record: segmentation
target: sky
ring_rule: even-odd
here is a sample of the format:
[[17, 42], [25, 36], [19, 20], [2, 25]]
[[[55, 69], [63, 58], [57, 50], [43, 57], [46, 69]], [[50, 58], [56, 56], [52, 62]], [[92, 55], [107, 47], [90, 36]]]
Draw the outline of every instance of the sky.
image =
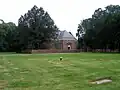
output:
[[66, 30], [72, 32], [75, 37], [76, 34], [78, 25], [81, 21], [82, 20], [91, 17], [95, 10], [99, 8], [103, 8], [110, 4], [114, 5], [118, 5], [120, 4], [120, 0], [0, 0], [0, 19], [2, 19], [6, 22], [13, 22], [17, 25], [19, 17], [22, 15], [23, 15], [35, 5], [37, 5], [39, 7], [43, 7], [43, 9], [49, 13], [51, 17], [54, 21], [57, 26], [60, 30]]

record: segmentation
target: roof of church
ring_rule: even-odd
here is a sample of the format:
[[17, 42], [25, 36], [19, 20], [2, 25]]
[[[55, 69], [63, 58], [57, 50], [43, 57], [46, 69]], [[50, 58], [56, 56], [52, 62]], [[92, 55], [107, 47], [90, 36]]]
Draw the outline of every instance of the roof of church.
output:
[[65, 30], [63, 31], [59, 31], [58, 34], [58, 39], [61, 40], [76, 40], [76, 38], [71, 34], [73, 33], [68, 32]]

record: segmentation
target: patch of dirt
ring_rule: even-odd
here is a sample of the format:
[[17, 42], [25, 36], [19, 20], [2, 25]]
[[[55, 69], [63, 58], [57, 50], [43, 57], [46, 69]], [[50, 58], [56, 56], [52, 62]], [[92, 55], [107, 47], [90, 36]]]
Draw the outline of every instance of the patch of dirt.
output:
[[19, 72], [24, 74], [26, 73], [29, 73], [29, 71], [22, 71], [24, 72]]
[[20, 68], [14, 68], [12, 69], [18, 70]]
[[30, 60], [39, 60], [41, 59], [31, 58], [33, 59], [29, 58], [27, 59]]
[[0, 65], [0, 69], [4, 69], [4, 66]]
[[3, 70], [4, 74], [5, 73], [9, 72], [9, 70], [5, 68]]
[[4, 75], [11, 76], [11, 74], [9, 73], [4, 73]]
[[8, 82], [6, 80], [0, 80], [0, 90], [5, 88], [6, 86], [7, 88]]
[[66, 60], [62, 61], [49, 61], [50, 63], [55, 65], [56, 66], [60, 66], [58, 65], [62, 66], [73, 65], [68, 61], [64, 61]]
[[26, 68], [23, 68], [19, 71], [22, 75], [22, 73], [25, 74], [31, 72], [31, 70]]

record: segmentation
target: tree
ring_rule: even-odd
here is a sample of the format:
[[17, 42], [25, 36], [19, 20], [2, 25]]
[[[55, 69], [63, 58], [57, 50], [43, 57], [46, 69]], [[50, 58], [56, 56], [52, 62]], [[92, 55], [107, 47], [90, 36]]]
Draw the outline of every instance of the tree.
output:
[[0, 21], [2, 21], [2, 23], [0, 25], [0, 51], [9, 51], [11, 48], [12, 50], [11, 46], [13, 42], [13, 40], [15, 33], [14, 33], [16, 29], [16, 25], [13, 23], [12, 22], [6, 23], [1, 19]]
[[83, 38], [85, 30], [86, 29], [82, 27], [84, 26], [80, 25], [84, 23], [82, 23], [78, 25], [78, 29], [76, 35], [78, 38], [78, 43], [79, 41], [78, 45], [78, 49], [81, 49], [83, 47], [84, 43]]
[[[39, 9], [37, 6], [35, 6], [30, 10], [25, 14], [26, 15], [20, 17], [18, 21], [19, 40], [19, 45], [22, 46], [20, 47], [24, 49], [29, 48], [37, 49], [42, 48], [48, 48], [46, 47], [44, 46], [46, 45], [53, 40], [56, 38], [56, 32], [58, 29], [56, 25], [54, 23], [54, 21], [53, 21], [47, 11], [46, 13], [41, 6]], [[46, 42], [47, 44], [45, 44]]]
[[[106, 50], [108, 48], [112, 50], [115, 49], [119, 49], [120, 47], [120, 39], [119, 41], [120, 33], [119, 35], [120, 31], [119, 29], [120, 25], [120, 6], [118, 5], [110, 5], [106, 7], [105, 8], [104, 10], [100, 8], [97, 9], [92, 16], [92, 18], [89, 18], [82, 21], [80, 25], [82, 26], [77, 28], [79, 29], [76, 31], [80, 33], [81, 27], [84, 29], [85, 35], [84, 34], [83, 39], [84, 41], [86, 46], [91, 48], [94, 49], [104, 49]], [[79, 33], [78, 33], [79, 35], [78, 36], [81, 34]], [[81, 42], [79, 41], [78, 41], [79, 43]]]

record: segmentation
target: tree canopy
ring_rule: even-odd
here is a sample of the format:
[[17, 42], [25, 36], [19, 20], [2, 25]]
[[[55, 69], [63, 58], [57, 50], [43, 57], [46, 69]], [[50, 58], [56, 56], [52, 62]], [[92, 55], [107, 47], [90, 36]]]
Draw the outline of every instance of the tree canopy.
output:
[[13, 42], [13, 38], [15, 34], [16, 26], [15, 24], [11, 22], [7, 23], [6, 23], [2, 20], [1, 19], [2, 23], [0, 25], [0, 51], [9, 51], [12, 46]]
[[43, 11], [45, 10], [41, 7], [39, 8], [35, 5], [30, 9], [32, 10], [28, 10], [28, 12], [21, 16], [18, 20], [18, 26], [11, 22], [7, 23], [0, 19], [1, 23], [0, 24], [0, 51], [14, 51], [21, 52], [22, 50], [29, 49], [40, 49], [49, 48], [52, 41], [54, 41], [55, 38], [56, 40], [56, 33], [58, 29], [54, 22], [54, 21], [50, 16], [47, 11]]
[[99, 8], [96, 10], [95, 11], [91, 18], [85, 19], [78, 25], [77, 35], [76, 33], [77, 37], [78, 35], [79, 48], [83, 48], [83, 47], [94, 49], [112, 49], [110, 50], [120, 49], [120, 28], [119, 30], [120, 26], [120, 6], [118, 5], [110, 5], [106, 7], [104, 8], [106, 9]]
[[[52, 41], [56, 40], [57, 35], [56, 33], [58, 30], [57, 26], [55, 25], [54, 21], [50, 16], [47, 11], [43, 11], [45, 10], [41, 7], [39, 9], [35, 4], [28, 12], [23, 15], [22, 14], [18, 20], [18, 26], [17, 26], [12, 22], [5, 23], [4, 20], [0, 19], [1, 23], [0, 24], [0, 51], [21, 51], [27, 49], [41, 49], [50, 48], [51, 44], [52, 46]], [[87, 49], [85, 48], [96, 49], [104, 49], [104, 50], [108, 49], [113, 50], [118, 49], [120, 52], [120, 6], [118, 5], [109, 5], [104, 8], [105, 9], [100, 8], [96, 9], [91, 17], [83, 20], [78, 25], [78, 27], [76, 35], [78, 38], [78, 48], [82, 48]]]
[[45, 48], [49, 48], [47, 47], [46, 47], [44, 43], [48, 43], [55, 39], [56, 37], [56, 32], [58, 29], [53, 20], [48, 13], [49, 12], [45, 12], [42, 7], [38, 8], [39, 7], [35, 6], [33, 8], [26, 13], [25, 12], [24, 16], [21, 16], [18, 21], [18, 29], [20, 36], [19, 34], [20, 39], [19, 37], [19, 43], [21, 46], [25, 46], [22, 48], [30, 48], [34, 49]]

